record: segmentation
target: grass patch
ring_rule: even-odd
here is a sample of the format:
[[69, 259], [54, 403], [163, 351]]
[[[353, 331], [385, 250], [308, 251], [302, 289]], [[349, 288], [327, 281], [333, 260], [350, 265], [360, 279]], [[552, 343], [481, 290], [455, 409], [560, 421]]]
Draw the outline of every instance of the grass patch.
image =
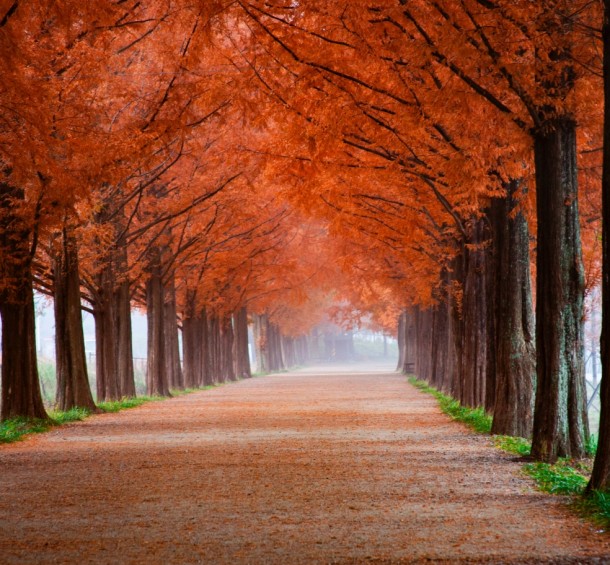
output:
[[142, 396], [138, 397], [124, 398], [123, 399], [112, 401], [99, 402], [97, 405], [102, 411], [112, 413], [140, 406], [145, 403], [157, 400], [162, 400], [164, 397], [154, 396]]
[[0, 443], [11, 443], [21, 439], [28, 434], [45, 432], [50, 428], [52, 424], [50, 420], [15, 418], [0, 422]]
[[572, 462], [561, 458], [555, 465], [539, 462], [529, 463], [523, 466], [524, 472], [535, 480], [538, 487], [542, 491], [554, 494], [573, 495], [578, 495], [583, 493], [588, 481], [581, 471], [573, 466]]
[[409, 382], [421, 391], [431, 394], [438, 400], [442, 411], [455, 420], [464, 423], [477, 432], [482, 433], [489, 434], [491, 430], [492, 417], [484, 412], [484, 408], [470, 408], [462, 406], [458, 401], [446, 395], [422, 381], [414, 377], [410, 377]]
[[37, 419], [17, 418], [6, 420], [0, 423], [0, 443], [10, 443], [15, 442], [30, 434], [47, 432], [52, 427], [61, 425], [70, 422], [82, 420], [89, 415], [89, 411], [81, 408], [74, 408], [66, 412], [54, 411], [49, 413], [49, 419]]
[[603, 527], [607, 530], [610, 529], [610, 492], [594, 491], [576, 500], [573, 505], [576, 510], [583, 516], [592, 520], [597, 524]]
[[531, 449], [531, 441], [525, 438], [500, 435], [495, 435], [492, 439], [496, 447], [505, 451], [525, 457], [530, 455]]
[[70, 422], [83, 420], [90, 415], [90, 411], [86, 409], [76, 407], [68, 411], [63, 412], [59, 411], [53, 411], [49, 413], [49, 415], [54, 425], [59, 425]]

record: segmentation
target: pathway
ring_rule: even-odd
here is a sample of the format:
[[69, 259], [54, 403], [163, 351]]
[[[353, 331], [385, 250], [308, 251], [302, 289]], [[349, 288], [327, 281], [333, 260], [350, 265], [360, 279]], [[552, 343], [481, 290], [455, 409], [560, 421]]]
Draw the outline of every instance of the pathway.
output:
[[490, 447], [490, 439], [472, 434], [440, 413], [435, 400], [411, 387], [402, 376], [390, 373], [303, 372], [256, 378], [118, 413], [100, 415], [15, 444], [0, 447], [0, 563], [251, 563], [255, 564], [463, 562], [506, 563], [610, 563], [610, 537], [568, 513], [557, 498], [535, 492], [512, 457]]

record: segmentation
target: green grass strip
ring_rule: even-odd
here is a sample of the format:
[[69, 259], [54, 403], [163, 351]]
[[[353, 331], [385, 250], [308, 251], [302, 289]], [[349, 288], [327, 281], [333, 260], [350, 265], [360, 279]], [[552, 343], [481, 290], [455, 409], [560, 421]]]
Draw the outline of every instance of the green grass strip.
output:
[[542, 491], [554, 494], [571, 495], [579, 495], [584, 493], [588, 480], [580, 470], [575, 467], [571, 461], [564, 459], [560, 459], [557, 463], [552, 465], [547, 463], [536, 462], [525, 464], [523, 468], [524, 472], [535, 480], [538, 487]]
[[166, 397], [154, 396], [143, 396], [139, 397], [133, 397], [112, 401], [106, 401], [98, 403], [97, 405], [103, 412], [114, 413], [126, 409], [134, 408], [140, 406], [145, 403], [158, 400], [161, 400]]
[[418, 389], [434, 396], [439, 402], [442, 411], [455, 420], [464, 423], [474, 430], [480, 433], [489, 434], [491, 430], [492, 417], [485, 412], [483, 408], [470, 408], [462, 406], [458, 401], [451, 397], [446, 395], [422, 381], [414, 377], [410, 377], [409, 382]]
[[47, 432], [50, 428], [70, 422], [79, 421], [85, 418], [89, 415], [89, 411], [81, 408], [74, 408], [66, 412], [56, 411], [50, 411], [48, 420], [40, 419], [14, 418], [0, 422], [0, 443], [11, 443], [17, 441], [30, 434]]
[[[16, 442], [28, 435], [38, 433], [43, 433], [54, 427], [70, 422], [83, 420], [91, 414], [88, 410], [80, 408], [74, 408], [68, 411], [50, 411], [48, 420], [40, 419], [15, 418], [0, 422], [0, 444]], [[101, 402], [96, 405], [102, 412], [113, 413], [123, 410], [138, 407], [147, 402], [164, 400], [170, 397], [150, 396], [141, 396], [112, 401]], [[211, 385], [200, 388], [179, 390], [171, 390], [172, 396], [180, 396], [203, 390], [208, 390], [220, 385]]]
[[492, 438], [495, 446], [504, 451], [524, 457], [530, 456], [531, 451], [531, 441], [525, 438], [519, 437], [500, 435], [494, 435]]

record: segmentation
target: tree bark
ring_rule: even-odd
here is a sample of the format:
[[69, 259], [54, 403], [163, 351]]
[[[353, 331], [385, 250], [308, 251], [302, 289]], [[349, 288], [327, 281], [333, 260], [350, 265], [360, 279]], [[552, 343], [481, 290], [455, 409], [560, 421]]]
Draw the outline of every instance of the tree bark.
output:
[[419, 308], [415, 308], [416, 340], [415, 373], [417, 377], [431, 384], [432, 378], [432, 342], [433, 314], [432, 309], [423, 310]]
[[602, 310], [600, 347], [601, 367], [599, 440], [591, 477], [587, 490], [597, 489], [606, 491], [610, 489], [610, 0], [604, 0], [604, 14], [602, 31], [603, 41], [604, 118], [603, 131], [602, 209]]
[[269, 369], [272, 371], [281, 371], [285, 369], [285, 365], [282, 353], [281, 344], [281, 334], [278, 326], [267, 319], [269, 343], [268, 342], [269, 350]]
[[475, 407], [484, 406], [486, 393], [487, 349], [489, 342], [487, 338], [488, 332], [487, 324], [488, 314], [486, 275], [488, 269], [486, 248], [489, 238], [487, 224], [484, 218], [477, 218], [471, 222], [468, 245], [463, 246], [463, 285], [461, 315], [462, 328], [460, 360], [460, 394], [457, 398], [464, 406]]
[[66, 411], [76, 407], [97, 411], [88, 380], [84, 336], [82, 323], [80, 281], [76, 241], [68, 226], [64, 226], [60, 238], [58, 251], [53, 260], [56, 363], [57, 384], [56, 397], [56, 405], [59, 410]]
[[415, 309], [413, 307], [404, 310], [404, 348], [402, 372], [405, 374], [415, 374], [416, 355], [417, 351], [417, 330], [415, 322]]
[[537, 259], [536, 316], [537, 382], [532, 449], [534, 459], [553, 463], [560, 457], [584, 457], [588, 431], [583, 355], [583, 311], [584, 279], [581, 252], [578, 200], [576, 145], [576, 123], [568, 117], [560, 117], [548, 121], [535, 134], [535, 154], [538, 226], [537, 235]]
[[96, 347], [96, 398], [98, 402], [112, 400], [118, 400], [121, 396], [121, 389], [118, 375], [116, 371], [117, 363], [117, 352], [116, 329], [115, 325], [116, 321], [115, 308], [116, 304], [114, 299], [115, 287], [114, 269], [109, 261], [97, 276], [96, 297], [93, 306], [93, 312], [95, 323]]
[[405, 315], [402, 311], [398, 318], [397, 336], [398, 356], [396, 371], [403, 371], [404, 361], [405, 335]]
[[534, 321], [530, 277], [529, 234], [526, 218], [520, 211], [514, 212], [514, 208], [519, 205], [514, 196], [519, 186], [516, 181], [507, 186], [507, 198], [495, 199], [492, 203], [489, 215], [493, 229], [495, 308], [496, 351], [494, 372], [495, 376], [495, 387], [492, 430], [493, 434], [516, 436], [527, 438], [531, 437], [533, 421], [533, 394], [535, 375]]
[[252, 377], [251, 373], [248, 343], [248, 319], [246, 307], [242, 307], [234, 314], [235, 334], [235, 370], [237, 378], [241, 379]]
[[208, 351], [208, 375], [206, 385], [220, 383], [224, 382], [222, 371], [222, 356], [221, 347], [220, 324], [217, 314], [208, 315], [207, 332], [206, 342]]
[[121, 397], [135, 397], [136, 395], [133, 359], [130, 285], [129, 281], [122, 281], [113, 294], [114, 305], [113, 310], [115, 322], [115, 328], [114, 333], [115, 337], [116, 373], [118, 381], [118, 389]]
[[184, 368], [184, 383], [187, 388], [196, 388], [202, 386], [203, 382], [202, 364], [202, 319], [196, 312], [195, 297], [193, 291], [187, 291], [185, 307], [183, 312], [182, 331], [183, 358]]
[[234, 355], [234, 345], [235, 341], [231, 315], [224, 315], [221, 320], [221, 370], [223, 381], [233, 381], [237, 380], [235, 369]]
[[169, 387], [173, 389], [180, 390], [184, 389], [184, 381], [180, 358], [179, 335], [176, 301], [175, 281], [173, 273], [169, 273], [169, 279], [164, 288], [165, 292], [164, 312], [165, 332], [165, 351], [166, 371]]
[[18, 417], [48, 419], [43, 403], [37, 366], [35, 334], [35, 318], [31, 266], [34, 249], [30, 249], [31, 234], [16, 213], [16, 203], [24, 199], [23, 191], [0, 182], [0, 263], [0, 316], [2, 324], [2, 396], [0, 419], [4, 420]]
[[268, 327], [266, 315], [258, 315], [254, 315], [254, 334], [256, 351], [257, 369], [259, 373], [265, 373], [269, 371], [268, 336]]
[[146, 285], [148, 333], [147, 372], [146, 382], [148, 395], [170, 396], [169, 387], [167, 377], [165, 355], [165, 323], [164, 300], [164, 290], [161, 276], [160, 253], [157, 249], [150, 265], [150, 275]]

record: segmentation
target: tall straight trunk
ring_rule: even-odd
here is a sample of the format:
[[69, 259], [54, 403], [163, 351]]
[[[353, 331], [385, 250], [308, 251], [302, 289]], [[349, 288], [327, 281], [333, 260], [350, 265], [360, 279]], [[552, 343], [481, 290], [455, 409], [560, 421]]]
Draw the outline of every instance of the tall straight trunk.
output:
[[602, 190], [602, 246], [603, 250], [602, 285], [602, 310], [600, 347], [601, 363], [600, 408], [599, 440], [591, 477], [587, 489], [610, 490], [610, 0], [604, 0], [604, 15], [602, 31], [603, 39], [604, 118]]
[[[0, 416], [2, 420], [19, 417], [44, 419], [48, 418], [43, 404], [38, 373], [35, 342], [35, 320], [32, 284], [28, 274], [24, 272], [17, 288], [13, 289], [10, 299], [0, 299], [0, 314], [3, 332], [2, 341], [2, 408]], [[18, 271], [14, 266], [11, 270]]]
[[37, 366], [35, 338], [35, 319], [31, 265], [34, 249], [30, 249], [30, 233], [22, 224], [22, 220], [15, 214], [16, 202], [23, 200], [23, 191], [4, 183], [0, 183], [0, 282], [3, 286], [0, 292], [0, 316], [2, 324], [2, 366], [1, 371], [2, 391], [0, 419], [4, 420], [19, 417], [48, 419], [43, 403]]
[[213, 344], [210, 335], [209, 315], [206, 308], [204, 308], [199, 312], [200, 326], [200, 340], [199, 345], [201, 349], [200, 362], [201, 386], [207, 386], [215, 384], [212, 359], [214, 353], [213, 348]]
[[443, 301], [434, 307], [433, 312], [431, 346], [431, 384], [437, 389], [442, 390], [446, 390], [447, 374], [447, 366], [449, 342], [451, 338], [449, 334], [448, 315], [449, 315], [447, 302]]
[[225, 379], [222, 373], [220, 324], [217, 314], [212, 314], [208, 316], [207, 331], [208, 358], [207, 359], [209, 372], [206, 384], [222, 383]]
[[113, 281], [114, 286], [113, 297], [114, 304], [113, 311], [115, 322], [115, 342], [116, 360], [115, 369], [119, 392], [121, 397], [135, 397], [136, 393], [133, 360], [130, 281], [127, 277], [128, 268], [128, 256], [127, 241], [124, 228], [125, 219], [124, 214], [120, 214], [115, 230], [119, 235], [117, 246], [112, 255], [114, 270], [119, 280]]
[[486, 290], [487, 252], [486, 247], [489, 237], [486, 221], [481, 217], [471, 222], [469, 238], [469, 245], [463, 246], [463, 277], [461, 314], [462, 328], [460, 359], [460, 385], [458, 398], [463, 405], [474, 407], [484, 406], [485, 402], [485, 393], [487, 362], [487, 347], [489, 343], [487, 337], [487, 301]]
[[201, 320], [194, 317], [183, 317], [182, 330], [183, 358], [184, 366], [184, 383], [186, 388], [195, 388], [201, 386], [203, 380], [203, 376], [201, 372]]
[[75, 237], [68, 226], [64, 226], [60, 237], [59, 248], [53, 260], [55, 329], [57, 387], [56, 392], [56, 405], [59, 410], [66, 411], [75, 407], [84, 408], [92, 411], [96, 410], [88, 379], [81, 307], [80, 282], [77, 247]]
[[256, 353], [257, 369], [258, 373], [267, 373], [270, 369], [269, 364], [268, 341], [268, 324], [266, 315], [260, 315], [256, 314], [254, 317], [254, 333]]
[[282, 354], [286, 367], [294, 367], [296, 364], [295, 343], [293, 338], [288, 336], [281, 336], [280, 341]]
[[451, 263], [451, 273], [448, 290], [449, 296], [450, 332], [451, 340], [449, 352], [449, 358], [453, 359], [452, 366], [452, 370], [448, 373], [447, 392], [455, 398], [460, 399], [463, 397], [463, 381], [462, 372], [464, 364], [463, 362], [464, 340], [463, 305], [463, 286], [465, 267], [464, 263], [465, 259], [464, 254], [459, 254]]
[[412, 307], [404, 310], [404, 348], [402, 372], [406, 374], [411, 374], [415, 373], [416, 354], [417, 342], [417, 331], [415, 323], [415, 309]]
[[432, 324], [433, 318], [432, 309], [427, 309], [423, 310], [418, 307], [415, 311], [416, 337], [416, 345], [415, 372], [418, 378], [422, 379], [429, 383], [432, 381]]
[[494, 224], [492, 206], [486, 210], [486, 218], [489, 228], [490, 244], [485, 247], [485, 261], [486, 267], [484, 275], [484, 281], [486, 301], [485, 313], [486, 317], [486, 355], [484, 371], [485, 384], [484, 409], [489, 415], [494, 413], [495, 400], [497, 381], [496, 369], [497, 357], [497, 344], [496, 337], [498, 326], [502, 321], [496, 319], [497, 297], [497, 287], [496, 283], [499, 264], [496, 262]]
[[456, 358], [449, 354], [453, 339], [451, 332], [451, 303], [452, 297], [449, 288], [451, 284], [451, 275], [448, 269], [443, 269], [441, 275], [442, 284], [437, 293], [438, 304], [434, 307], [432, 327], [431, 350], [431, 384], [440, 390], [447, 391], [451, 390], [451, 376]]
[[588, 431], [584, 370], [583, 313], [584, 279], [581, 252], [578, 200], [576, 145], [576, 123], [568, 117], [559, 117], [548, 122], [535, 133], [535, 154], [538, 222], [537, 239], [536, 333], [537, 365], [537, 382], [532, 449], [532, 456], [540, 461], [553, 462], [559, 457], [584, 457]]
[[235, 338], [235, 352], [234, 356], [235, 362], [235, 370], [237, 378], [242, 379], [252, 377], [251, 373], [248, 343], [248, 319], [246, 307], [242, 307], [234, 314]]
[[398, 358], [396, 370], [401, 371], [403, 370], [404, 360], [405, 334], [405, 327], [406, 321], [404, 312], [401, 312], [398, 318], [397, 333]]
[[176, 301], [175, 281], [173, 273], [170, 273], [168, 282], [165, 286], [164, 321], [165, 323], [165, 352], [166, 372], [170, 388], [180, 390], [184, 388], [184, 381], [180, 358], [179, 335]]
[[237, 380], [233, 355], [235, 339], [231, 315], [224, 315], [221, 320], [221, 370], [224, 380], [234, 381]]
[[161, 268], [158, 261], [160, 257], [154, 257], [150, 272], [150, 276], [146, 284], [147, 313], [148, 331], [147, 373], [146, 382], [148, 395], [170, 396], [169, 385], [167, 378], [165, 355], [165, 337], [164, 292], [161, 276]]
[[127, 281], [122, 281], [114, 292], [114, 307], [115, 331], [116, 373], [118, 381], [118, 388], [121, 397], [135, 397], [136, 395], [133, 358], [131, 311], [130, 283]]
[[93, 306], [93, 312], [95, 323], [96, 347], [96, 398], [98, 402], [112, 400], [118, 400], [121, 396], [121, 389], [119, 377], [116, 370], [117, 366], [117, 354], [115, 302], [114, 297], [115, 279], [113, 265], [109, 261], [97, 275], [96, 296]]
[[495, 308], [496, 351], [494, 371], [495, 381], [492, 433], [531, 438], [533, 420], [533, 396], [535, 372], [534, 320], [530, 276], [529, 233], [526, 217], [519, 210], [515, 213], [514, 208], [519, 205], [514, 197], [520, 183], [514, 182], [507, 186], [507, 196], [503, 199], [495, 199], [492, 203], [489, 216], [493, 229]]
[[268, 322], [268, 333], [269, 341], [268, 345], [269, 349], [269, 367], [271, 371], [280, 371], [285, 369], [285, 365], [282, 353], [281, 344], [281, 333], [278, 326], [275, 324]]
[[[118, 212], [113, 218], [111, 226], [117, 239], [116, 244], [109, 251], [100, 270], [94, 278], [94, 286], [91, 290], [94, 297], [93, 307], [96, 330], [96, 392], [98, 401], [116, 400], [122, 397], [132, 397], [136, 395], [133, 364], [130, 281], [127, 276], [128, 268], [128, 253], [125, 235], [121, 235], [124, 231], [124, 216]], [[97, 220], [102, 224], [107, 222], [106, 214], [102, 210]]]
[[203, 385], [202, 360], [202, 343], [203, 337], [201, 316], [196, 311], [196, 301], [194, 292], [189, 290], [186, 295], [185, 306], [182, 315], [182, 339], [184, 371], [184, 383], [186, 388], [195, 388]]

